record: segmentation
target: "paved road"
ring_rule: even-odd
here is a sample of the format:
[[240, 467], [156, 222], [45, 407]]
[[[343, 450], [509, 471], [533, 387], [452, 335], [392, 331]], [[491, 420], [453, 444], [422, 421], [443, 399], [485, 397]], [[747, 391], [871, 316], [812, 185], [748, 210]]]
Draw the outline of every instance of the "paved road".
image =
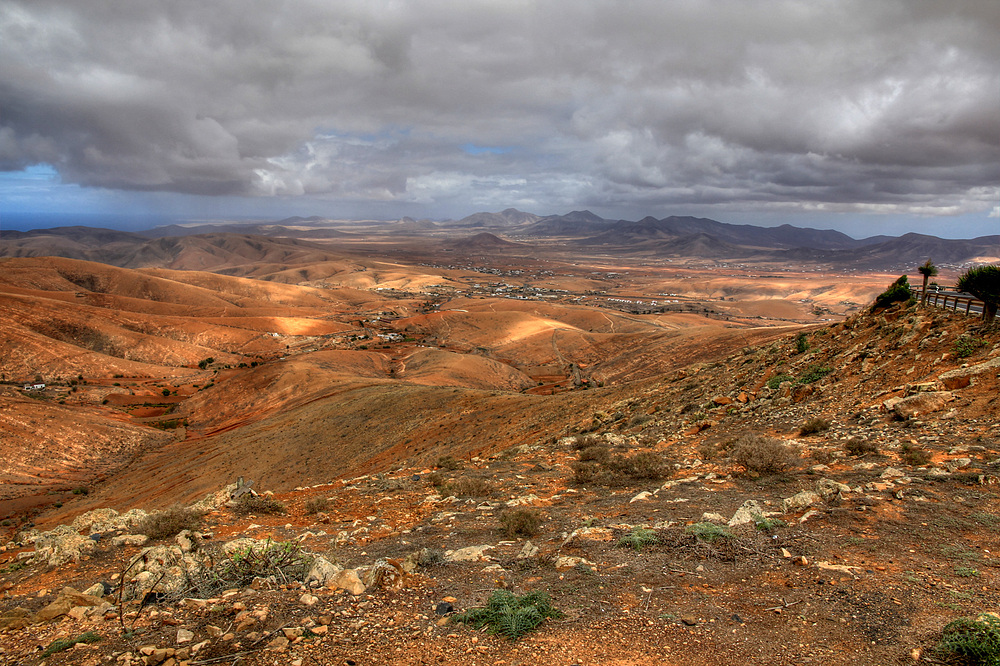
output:
[[[967, 301], [961, 299], [956, 306], [955, 301], [955, 297], [962, 299], [976, 299], [972, 294], [952, 290], [942, 289], [938, 291], [929, 290], [928, 297], [928, 304], [935, 305], [938, 307], [943, 307], [944, 297], [948, 298], [947, 308], [965, 313]], [[983, 310], [983, 302], [978, 300], [973, 300], [969, 310], [969, 315], [982, 316]], [[915, 292], [919, 300], [920, 297], [920, 290]], [[937, 303], [933, 302], [936, 293], [938, 297]]]

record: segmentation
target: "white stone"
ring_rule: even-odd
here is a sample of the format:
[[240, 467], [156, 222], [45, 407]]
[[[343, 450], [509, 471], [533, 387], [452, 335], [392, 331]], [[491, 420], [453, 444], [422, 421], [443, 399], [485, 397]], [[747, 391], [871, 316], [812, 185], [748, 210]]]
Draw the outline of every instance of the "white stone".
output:
[[748, 524], [755, 522], [755, 517], [765, 516], [764, 508], [755, 500], [751, 499], [745, 501], [737, 510], [728, 522], [728, 526], [733, 527], [741, 525]]
[[784, 513], [788, 513], [809, 507], [822, 502], [822, 498], [818, 493], [811, 491], [803, 491], [789, 498], [783, 499], [782, 504], [782, 509]]
[[445, 560], [451, 562], [476, 561], [483, 561], [488, 559], [484, 552], [495, 548], [489, 545], [482, 545], [480, 546], [470, 546], [455, 550], [446, 551], [445, 556]]

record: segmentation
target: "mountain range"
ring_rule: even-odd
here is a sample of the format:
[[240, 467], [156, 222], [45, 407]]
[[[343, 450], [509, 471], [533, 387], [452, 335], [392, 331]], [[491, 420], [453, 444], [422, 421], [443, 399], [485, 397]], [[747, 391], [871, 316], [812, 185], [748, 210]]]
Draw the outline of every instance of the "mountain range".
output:
[[339, 242], [362, 242], [371, 238], [418, 237], [456, 250], [481, 251], [485, 246], [512, 250], [539, 248], [556, 241], [583, 251], [599, 250], [603, 253], [758, 263], [792, 262], [864, 270], [902, 271], [929, 258], [939, 265], [960, 268], [968, 265], [1000, 261], [1000, 234], [968, 239], [946, 239], [912, 232], [898, 237], [880, 235], [857, 240], [839, 231], [796, 227], [788, 224], [775, 227], [731, 224], [692, 216], [646, 217], [637, 221], [604, 219], [589, 211], [572, 211], [566, 214], [541, 216], [509, 208], [498, 213], [480, 212], [458, 220], [439, 221], [404, 218], [396, 221], [355, 223], [318, 217], [292, 217], [270, 223], [171, 225], [135, 232], [76, 226], [20, 232], [7, 230], [0, 239], [0, 257], [58, 256], [102, 262], [123, 267], [176, 266], [179, 258], [192, 252], [201, 255], [196, 267], [206, 270], [236, 261], [240, 263], [320, 257]]

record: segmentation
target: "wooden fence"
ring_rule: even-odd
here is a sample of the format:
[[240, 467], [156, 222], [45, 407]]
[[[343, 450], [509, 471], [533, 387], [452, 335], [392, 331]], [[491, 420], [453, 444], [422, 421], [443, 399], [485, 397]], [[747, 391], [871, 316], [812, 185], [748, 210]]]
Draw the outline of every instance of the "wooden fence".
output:
[[[964, 313], [965, 315], [984, 316], [985, 308], [985, 304], [980, 300], [970, 296], [953, 293], [943, 292], [937, 292], [928, 290], [927, 300], [927, 304]], [[922, 296], [922, 292], [919, 288], [914, 291], [916, 299], [921, 300]], [[978, 311], [972, 310], [973, 306], [977, 307]]]

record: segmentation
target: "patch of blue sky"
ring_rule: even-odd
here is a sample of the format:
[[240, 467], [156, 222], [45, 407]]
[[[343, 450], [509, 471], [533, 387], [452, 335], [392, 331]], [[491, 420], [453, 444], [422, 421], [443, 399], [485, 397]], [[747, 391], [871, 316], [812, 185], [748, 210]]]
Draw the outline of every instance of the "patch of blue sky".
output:
[[470, 142], [462, 145], [461, 148], [464, 152], [470, 155], [478, 155], [487, 154], [498, 155], [507, 153], [513, 150], [513, 147], [493, 146], [482, 146], [476, 145]]
[[343, 131], [332, 128], [319, 127], [314, 130], [314, 138], [321, 139], [347, 141], [358, 141], [366, 143], [371, 143], [411, 136], [412, 128], [408, 126], [393, 126], [384, 127], [376, 132], [359, 132]]
[[58, 178], [58, 173], [55, 168], [46, 163], [40, 163], [28, 167], [20, 171], [10, 171], [0, 172], [0, 182], [15, 181], [50, 181]]

